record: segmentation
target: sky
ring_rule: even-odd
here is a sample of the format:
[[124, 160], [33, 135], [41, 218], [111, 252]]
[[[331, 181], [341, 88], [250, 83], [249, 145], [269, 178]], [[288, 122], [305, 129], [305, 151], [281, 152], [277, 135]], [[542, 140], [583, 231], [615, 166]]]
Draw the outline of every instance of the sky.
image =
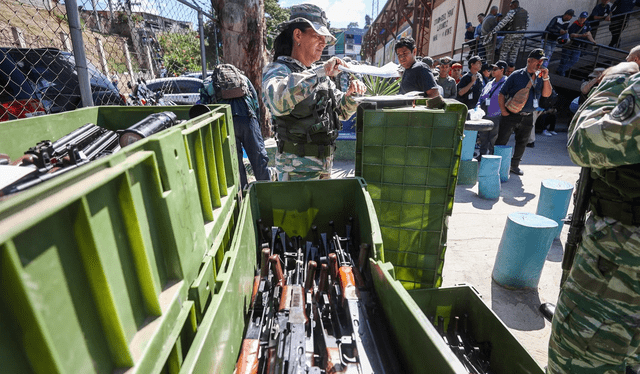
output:
[[[346, 28], [350, 22], [357, 22], [360, 28], [363, 28], [365, 24], [365, 15], [371, 15], [372, 11], [372, 2], [377, 0], [279, 0], [279, 5], [284, 8], [303, 3], [311, 3], [320, 6], [325, 12], [332, 28]], [[387, 0], [378, 0], [380, 8], [384, 6]], [[375, 19], [375, 15], [371, 18]]]

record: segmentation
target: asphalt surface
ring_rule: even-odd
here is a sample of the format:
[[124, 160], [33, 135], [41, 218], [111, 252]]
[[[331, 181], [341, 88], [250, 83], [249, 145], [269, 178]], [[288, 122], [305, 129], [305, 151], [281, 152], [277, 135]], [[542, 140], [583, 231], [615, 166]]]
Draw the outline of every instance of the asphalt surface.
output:
[[[526, 148], [520, 168], [524, 173], [523, 177], [511, 174], [509, 180], [501, 185], [500, 199], [486, 200], [478, 196], [478, 186], [457, 186], [453, 213], [449, 220], [448, 243], [443, 274], [443, 287], [466, 283], [474, 286], [482, 296], [483, 300], [504, 323], [542, 368], [547, 365], [547, 351], [551, 324], [545, 320], [538, 310], [541, 303], [548, 302], [555, 303], [558, 297], [563, 251], [569, 226], [564, 226], [560, 237], [552, 243], [542, 271], [538, 288], [531, 290], [512, 290], [504, 288], [494, 282], [491, 277], [498, 248], [504, 229], [508, 214], [515, 212], [536, 212], [541, 183], [544, 179], [558, 179], [575, 185], [580, 169], [570, 161], [566, 147], [567, 137], [565, 124], [557, 124], [558, 135], [550, 137], [536, 135], [535, 148]], [[354, 176], [355, 162], [342, 161], [334, 163], [333, 178], [342, 178]], [[567, 211], [572, 212], [572, 202]], [[513, 137], [509, 144], [513, 145]]]

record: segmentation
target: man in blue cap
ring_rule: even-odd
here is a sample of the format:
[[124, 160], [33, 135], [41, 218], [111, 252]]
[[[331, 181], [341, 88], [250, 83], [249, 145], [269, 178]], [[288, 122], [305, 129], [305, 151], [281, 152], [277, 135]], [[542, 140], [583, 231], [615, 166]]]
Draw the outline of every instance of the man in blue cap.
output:
[[582, 41], [588, 40], [595, 44], [595, 42], [590, 32], [590, 27], [588, 21], [587, 23], [588, 12], [582, 11], [575, 22], [569, 26], [567, 33], [572, 41], [570, 44], [563, 47], [561, 60], [558, 68], [556, 72], [558, 75], [565, 76], [567, 71], [578, 61], [581, 55], [581, 52], [588, 44]]
[[[542, 42], [542, 47], [546, 56], [550, 59], [557, 45], [559, 38], [566, 36], [568, 28], [571, 23], [571, 19], [575, 16], [575, 11], [572, 9], [567, 9], [564, 14], [553, 17], [545, 29], [547, 33]], [[543, 66], [547, 67], [550, 60], [545, 60]]]

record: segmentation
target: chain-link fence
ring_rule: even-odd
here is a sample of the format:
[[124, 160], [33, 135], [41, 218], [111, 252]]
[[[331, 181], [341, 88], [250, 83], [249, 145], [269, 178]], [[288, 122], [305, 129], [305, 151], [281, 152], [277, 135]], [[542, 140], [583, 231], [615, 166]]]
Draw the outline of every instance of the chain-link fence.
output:
[[[202, 0], [142, 0], [135, 2], [128, 0], [64, 0], [34, 0], [16, 1], [0, 0], [0, 82], [2, 90], [0, 97], [0, 121], [74, 109], [86, 105], [88, 94], [94, 105], [124, 105], [131, 102], [130, 95], [141, 79], [148, 81], [162, 77], [174, 77], [190, 72], [202, 74], [204, 61], [208, 61], [209, 70], [216, 62], [217, 56], [214, 46], [205, 46], [206, 30], [211, 30], [213, 15], [211, 5]], [[82, 89], [85, 66], [91, 90], [83, 97]]]

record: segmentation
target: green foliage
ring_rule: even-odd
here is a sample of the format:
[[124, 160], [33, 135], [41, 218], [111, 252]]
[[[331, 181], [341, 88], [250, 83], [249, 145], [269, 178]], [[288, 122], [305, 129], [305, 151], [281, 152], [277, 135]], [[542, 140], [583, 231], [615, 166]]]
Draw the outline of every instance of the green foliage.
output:
[[396, 78], [384, 78], [373, 76], [368, 75], [364, 75], [362, 80], [367, 88], [366, 96], [377, 96], [394, 95], [398, 93], [400, 85], [400, 79]]
[[267, 50], [271, 50], [273, 47], [273, 43], [279, 32], [276, 27], [281, 23], [288, 20], [290, 15], [290, 10], [285, 8], [281, 8], [277, 0], [264, 0], [264, 10], [266, 22], [266, 26], [267, 44], [266, 46]]
[[195, 30], [184, 34], [180, 33], [165, 33], [160, 36], [159, 43], [164, 53], [164, 63], [169, 75], [180, 75], [188, 71], [197, 71], [201, 70], [201, 63], [199, 39]]

